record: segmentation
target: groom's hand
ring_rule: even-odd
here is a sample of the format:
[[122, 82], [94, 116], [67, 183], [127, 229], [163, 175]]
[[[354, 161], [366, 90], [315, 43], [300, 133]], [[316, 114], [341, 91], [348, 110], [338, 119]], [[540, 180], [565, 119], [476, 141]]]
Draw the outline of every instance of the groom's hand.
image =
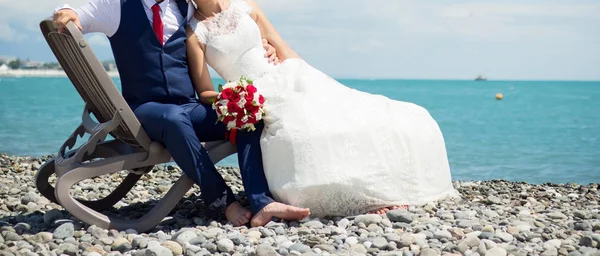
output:
[[69, 21], [73, 21], [79, 30], [83, 30], [82, 29], [78, 15], [73, 9], [60, 9], [54, 13], [53, 20], [58, 29], [58, 32], [62, 32]]
[[266, 52], [265, 57], [268, 58], [270, 64], [271, 63], [279, 64], [280, 62], [276, 54], [276, 50], [273, 46], [269, 44], [267, 40], [263, 38], [262, 41], [264, 49], [265, 47]]

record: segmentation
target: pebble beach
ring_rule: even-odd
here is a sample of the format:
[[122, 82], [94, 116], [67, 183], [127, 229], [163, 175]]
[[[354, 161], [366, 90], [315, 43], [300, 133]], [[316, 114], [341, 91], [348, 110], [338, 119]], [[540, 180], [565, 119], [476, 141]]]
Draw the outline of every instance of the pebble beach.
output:
[[[73, 217], [59, 205], [52, 203], [38, 193], [34, 184], [35, 172], [50, 156], [37, 158], [0, 155], [0, 256], [53, 256], [62, 255], [109, 256], [128, 255], [142, 256], [207, 255], [490, 255], [600, 255], [600, 184], [532, 184], [499, 180], [483, 181], [455, 181], [454, 186], [461, 194], [461, 198], [436, 202], [406, 210], [393, 210], [384, 215], [373, 214], [319, 219], [311, 218], [297, 222], [272, 222], [262, 228], [233, 227], [223, 219], [207, 218], [198, 187], [194, 186], [162, 223], [147, 233], [139, 233], [134, 230], [107, 230], [85, 224]], [[154, 200], [159, 200], [182, 173], [176, 166], [156, 166], [155, 170], [145, 175], [123, 200], [110, 213], [123, 218], [140, 216], [151, 208]], [[75, 196], [90, 200], [101, 198], [109, 193], [127, 173], [123, 172], [79, 183], [73, 189]], [[232, 167], [219, 167], [220, 172], [236, 194], [244, 201], [243, 189], [238, 170]]]

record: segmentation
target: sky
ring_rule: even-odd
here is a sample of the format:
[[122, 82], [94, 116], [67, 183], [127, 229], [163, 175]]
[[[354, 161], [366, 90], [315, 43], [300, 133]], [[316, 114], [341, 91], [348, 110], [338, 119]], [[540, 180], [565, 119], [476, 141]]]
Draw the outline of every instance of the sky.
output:
[[[495, 1], [477, 0], [429, 0], [425, 1], [411, 0], [255, 0], [287, 43], [310, 64], [334, 78], [439, 79], [472, 79], [480, 74], [496, 80], [600, 80], [600, 0], [499, 0]], [[67, 3], [75, 7], [83, 5], [88, 0], [0, 0], [0, 56], [13, 56], [38, 61], [56, 61], [40, 34], [38, 24], [40, 20], [50, 16], [54, 8], [60, 4]], [[100, 34], [86, 35], [93, 49], [101, 60], [113, 59], [106, 37]]]

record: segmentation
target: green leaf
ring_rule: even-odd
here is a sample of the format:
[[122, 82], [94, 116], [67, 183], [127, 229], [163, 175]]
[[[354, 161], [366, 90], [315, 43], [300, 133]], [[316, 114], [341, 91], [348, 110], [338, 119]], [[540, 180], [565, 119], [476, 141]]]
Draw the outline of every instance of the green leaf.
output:
[[218, 89], [219, 92], [222, 92], [223, 90], [223, 85], [221, 84], [219, 84]]

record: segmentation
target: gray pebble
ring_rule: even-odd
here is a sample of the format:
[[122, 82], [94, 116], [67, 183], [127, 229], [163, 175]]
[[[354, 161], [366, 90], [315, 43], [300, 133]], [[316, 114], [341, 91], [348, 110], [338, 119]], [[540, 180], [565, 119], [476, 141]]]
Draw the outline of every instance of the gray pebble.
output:
[[308, 252], [310, 249], [310, 247], [306, 245], [299, 243], [295, 243], [290, 246], [289, 246], [288, 250], [291, 251], [296, 251], [302, 253]]
[[72, 256], [76, 256], [78, 251], [78, 249], [76, 245], [69, 243], [63, 243], [58, 246], [58, 250], [61, 251], [62, 254], [66, 254]]
[[380, 215], [374, 214], [368, 214], [364, 215], [361, 215], [357, 216], [354, 220], [355, 223], [361, 223], [367, 226], [371, 224], [377, 224], [381, 222], [382, 221], [382, 217]]
[[[0, 256], [100, 256], [143, 256], [150, 255], [173, 256], [177, 254], [195, 256], [216, 254], [236, 256], [241, 255], [431, 255], [460, 254], [476, 256], [481, 255], [600, 255], [600, 213], [597, 212], [600, 186], [596, 184], [585, 185], [569, 184], [562, 185], [548, 184], [538, 185], [504, 181], [475, 181], [454, 183], [463, 196], [454, 200], [444, 200], [410, 208], [390, 211], [385, 215], [367, 214], [357, 216], [321, 218], [295, 222], [274, 221], [261, 228], [234, 227], [219, 220], [212, 219], [205, 214], [201, 199], [184, 199], [183, 204], [178, 204], [169, 217], [152, 231], [141, 233], [134, 230], [105, 230], [92, 225], [85, 230], [81, 229], [85, 225], [55, 204], [44, 198], [31, 186], [35, 172], [14, 172], [14, 159], [0, 153]], [[149, 210], [148, 206], [125, 207], [140, 202], [159, 199], [181, 173], [177, 166], [159, 167], [162, 171], [148, 173], [143, 177], [145, 184], [136, 185], [130, 194], [115, 206], [122, 209], [114, 213], [124, 216], [138, 217]], [[119, 183], [117, 175], [75, 185], [74, 190], [85, 199], [94, 200], [105, 196]], [[218, 170], [236, 193], [243, 191], [238, 169], [230, 167], [219, 167]], [[33, 160], [19, 160], [30, 166], [35, 166]], [[197, 195], [200, 190], [194, 186], [191, 191]], [[9, 177], [10, 183], [1, 183]], [[38, 167], [43, 161], [36, 160]]]
[[373, 247], [377, 248], [381, 250], [386, 248], [388, 244], [388, 242], [385, 238], [381, 237], [375, 237], [371, 239], [370, 240], [370, 241]]
[[171, 239], [172, 239], [183, 245], [184, 244], [188, 242], [194, 238], [198, 237], [197, 233], [193, 231], [189, 230], [184, 230], [186, 231], [176, 233]]
[[491, 249], [486, 252], [485, 256], [505, 256], [507, 255], [507, 251], [504, 248], [500, 247], [496, 247]]
[[145, 250], [145, 256], [173, 256], [173, 252], [167, 248], [162, 246], [154, 246]]
[[559, 211], [556, 211], [552, 212], [546, 215], [551, 219], [557, 219], [555, 220], [564, 219], [568, 219], [568, 217], [566, 215]]
[[439, 253], [437, 253], [439, 252], [435, 250], [430, 248], [424, 248], [423, 250], [422, 248], [420, 255], [423, 256], [437, 256], [441, 254]]
[[507, 233], [503, 232], [498, 232], [494, 235], [499, 238], [503, 241], [505, 242], [509, 242], [513, 241], [514, 237], [511, 235]]
[[141, 237], [135, 237], [134, 239], [133, 237], [131, 244], [133, 248], [135, 248], [142, 249], [147, 247], [149, 242], [147, 238]]
[[56, 239], [63, 239], [74, 236], [74, 227], [73, 223], [67, 222], [57, 227], [53, 233], [53, 237]]
[[234, 243], [229, 239], [220, 239], [217, 243], [217, 249], [222, 252], [232, 253], [234, 250]]
[[387, 212], [386, 214], [389, 220], [395, 222], [409, 223], [409, 224], [413, 222], [413, 217], [411, 213], [403, 209], [395, 209], [397, 210], [392, 210]]
[[256, 251], [256, 256], [276, 256], [278, 255], [276, 249], [271, 246], [267, 244], [261, 244], [257, 246]]
[[339, 220], [337, 224], [337, 226], [343, 229], [346, 229], [350, 223], [350, 221], [348, 219], [344, 218], [340, 220]]
[[582, 221], [584, 222], [579, 222], [574, 225], [574, 229], [576, 230], [583, 231], [592, 231], [592, 225], [588, 224], [590, 223], [586, 221]]
[[592, 215], [589, 211], [583, 210], [576, 210], [578, 211], [574, 211], [573, 214], [576, 217], [582, 219], [589, 219], [593, 216]]
[[314, 221], [310, 221], [303, 224], [302, 226], [312, 229], [320, 229], [324, 227], [323, 223], [317, 220], [312, 220]]

